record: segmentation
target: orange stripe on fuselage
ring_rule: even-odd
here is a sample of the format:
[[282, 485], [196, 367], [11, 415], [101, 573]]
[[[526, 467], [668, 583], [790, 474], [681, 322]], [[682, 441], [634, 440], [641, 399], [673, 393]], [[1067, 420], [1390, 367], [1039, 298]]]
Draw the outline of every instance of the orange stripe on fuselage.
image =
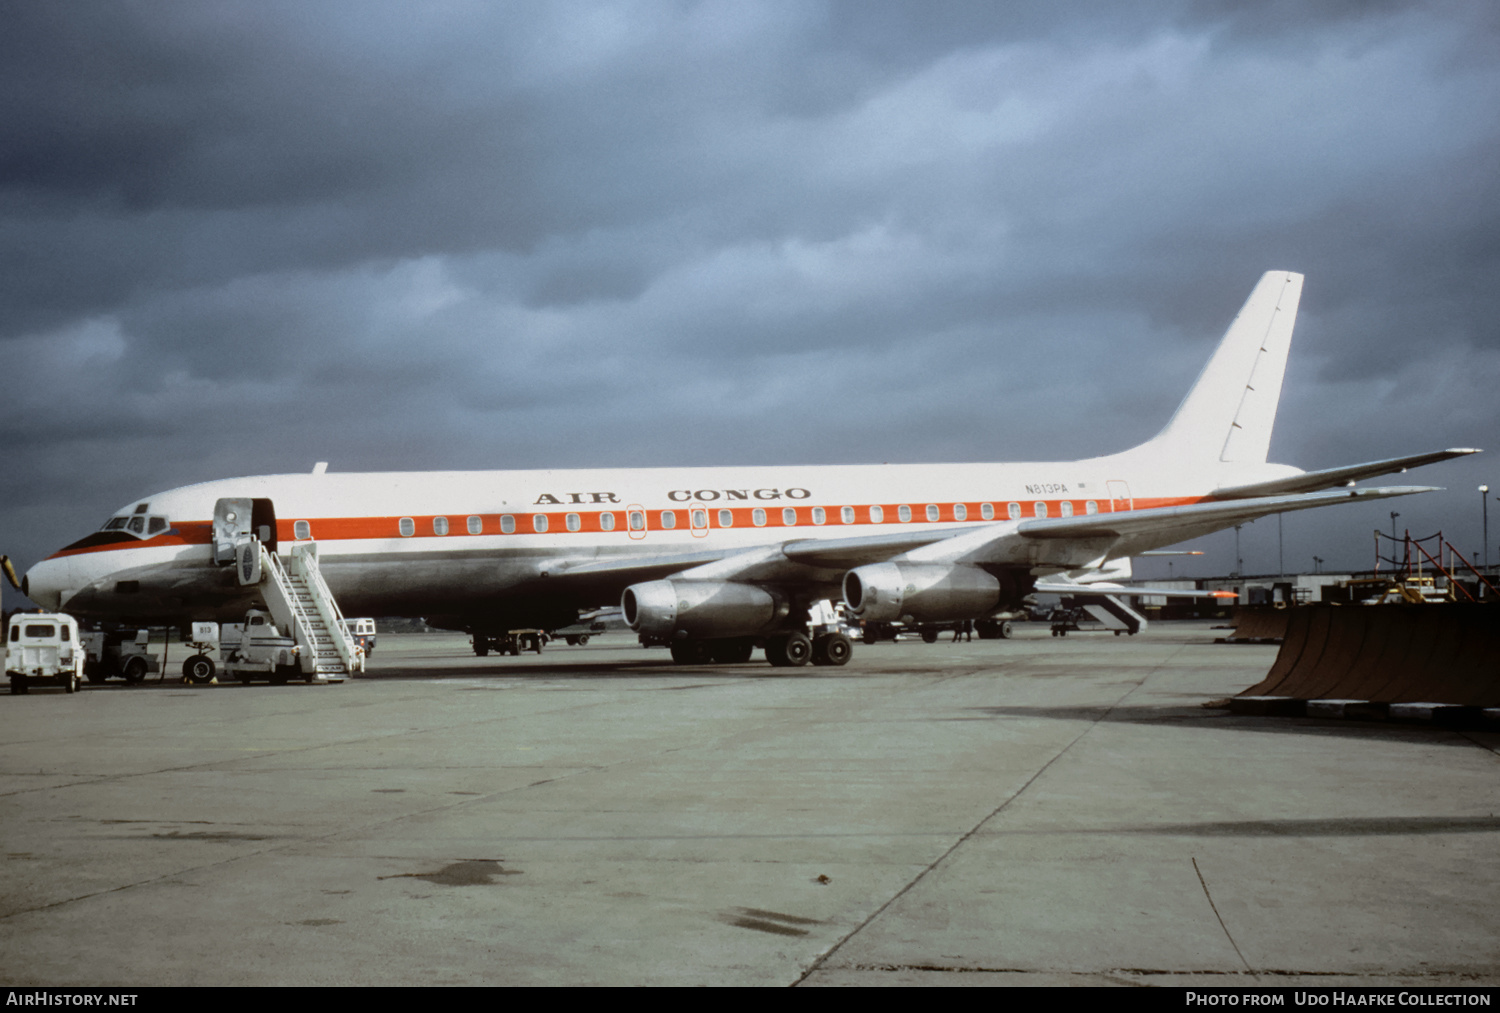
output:
[[[1008, 507], [1013, 501], [1021, 504], [1023, 520], [1035, 518], [1035, 504], [1045, 504], [1047, 519], [1061, 519], [1063, 502], [1073, 504], [1073, 517], [1088, 516], [1082, 499], [988, 501], [995, 511], [991, 519], [981, 516], [985, 501], [939, 502], [937, 520], [927, 520], [927, 501], [822, 506], [826, 519], [822, 525], [813, 523], [813, 505], [765, 506], [766, 523], [756, 526], [753, 517], [755, 507], [686, 506], [646, 510], [647, 531], [690, 531], [691, 509], [706, 509], [709, 529], [832, 529], [915, 524], [994, 523], [1009, 520]], [[516, 520], [513, 532], [501, 532], [501, 513], [405, 516], [277, 519], [278, 543], [295, 543], [295, 526], [300, 520], [308, 523], [312, 540], [327, 541], [390, 539], [442, 539], [599, 534], [628, 538], [628, 510], [615, 510], [508, 513]], [[142, 548], [205, 545], [212, 543], [212, 521], [176, 522], [167, 531], [152, 538], [57, 551], [50, 559], [93, 553]], [[1212, 501], [1212, 497], [1136, 498], [1130, 510], [1187, 505]], [[412, 536], [401, 536], [399, 526], [402, 519], [411, 519], [416, 530]], [[435, 534], [433, 523], [438, 517], [447, 519], [450, 531], [444, 535]], [[1097, 500], [1100, 515], [1115, 512], [1112, 500]], [[481, 517], [481, 532], [469, 532], [467, 525], [470, 516]], [[599, 521], [606, 512], [614, 515], [614, 527], [606, 531]], [[879, 505], [884, 515], [880, 522], [870, 520], [870, 507]], [[847, 506], [855, 508], [854, 522], [844, 522], [841, 511]], [[673, 513], [675, 522], [671, 529], [662, 526], [662, 513]], [[535, 531], [535, 517], [546, 517], [546, 532]], [[911, 520], [900, 521], [899, 510], [904, 505], [911, 509]], [[785, 509], [795, 510], [795, 523], [789, 525], [782, 514]], [[578, 530], [569, 530], [566, 521], [571, 514], [578, 517]], [[720, 512], [729, 511], [732, 523], [727, 526], [720, 523]], [[960, 504], [966, 508], [966, 518], [959, 520], [955, 511]]]

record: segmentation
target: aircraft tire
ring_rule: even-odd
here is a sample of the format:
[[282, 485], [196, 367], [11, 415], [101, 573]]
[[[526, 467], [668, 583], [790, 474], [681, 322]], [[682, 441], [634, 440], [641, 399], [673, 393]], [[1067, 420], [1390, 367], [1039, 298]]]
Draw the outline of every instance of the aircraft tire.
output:
[[122, 671], [122, 676], [128, 684], [138, 684], [144, 680], [148, 671], [148, 666], [145, 660], [139, 657], [131, 657], [125, 664]]
[[728, 638], [710, 641], [710, 660], [715, 663], [724, 664], [736, 664], [748, 662], [751, 658], [754, 648], [754, 642], [752, 638]]
[[805, 665], [811, 660], [812, 650], [812, 643], [805, 634], [799, 631], [772, 637], [767, 640], [765, 650], [768, 662], [775, 667], [800, 667]]
[[190, 657], [183, 664], [183, 675], [190, 682], [196, 684], [205, 684], [210, 682], [216, 674], [216, 667], [214, 661], [201, 653]]
[[816, 665], [836, 667], [846, 665], [852, 656], [852, 644], [848, 637], [841, 634], [831, 634], [818, 638], [813, 644], [812, 663]]
[[674, 641], [670, 646], [670, 652], [675, 664], [704, 664], [717, 659], [713, 657], [713, 647], [709, 641], [699, 640]]

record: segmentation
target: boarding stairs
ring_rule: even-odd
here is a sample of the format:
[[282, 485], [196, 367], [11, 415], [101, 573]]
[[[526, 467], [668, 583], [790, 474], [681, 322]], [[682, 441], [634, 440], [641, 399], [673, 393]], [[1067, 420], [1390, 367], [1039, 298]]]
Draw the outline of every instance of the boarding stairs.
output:
[[316, 542], [300, 542], [294, 545], [287, 565], [257, 542], [260, 554], [260, 587], [273, 620], [279, 628], [290, 632], [299, 647], [299, 664], [304, 674], [318, 682], [340, 682], [363, 671], [364, 653], [348, 635], [341, 612], [319, 570]]

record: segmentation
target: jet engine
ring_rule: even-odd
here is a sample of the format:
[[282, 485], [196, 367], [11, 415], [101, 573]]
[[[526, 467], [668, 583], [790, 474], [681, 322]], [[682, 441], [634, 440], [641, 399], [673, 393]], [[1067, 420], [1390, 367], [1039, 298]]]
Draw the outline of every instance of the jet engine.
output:
[[983, 617], [1020, 598], [1014, 579], [1008, 574], [996, 576], [978, 566], [886, 562], [859, 567], [849, 571], [844, 578], [844, 600], [861, 620], [881, 622], [940, 622]]
[[624, 590], [621, 603], [624, 619], [633, 631], [655, 637], [693, 640], [749, 636], [775, 626], [788, 614], [789, 604], [781, 595], [761, 587], [733, 582], [656, 580], [633, 585]]

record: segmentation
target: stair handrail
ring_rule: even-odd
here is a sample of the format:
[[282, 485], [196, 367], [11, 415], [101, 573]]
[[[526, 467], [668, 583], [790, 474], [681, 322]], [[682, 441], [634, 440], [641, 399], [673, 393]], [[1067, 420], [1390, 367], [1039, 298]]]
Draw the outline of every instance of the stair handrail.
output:
[[363, 653], [357, 646], [348, 632], [344, 618], [336, 600], [321, 574], [318, 559], [317, 542], [312, 540], [295, 544], [292, 550], [293, 571], [304, 579], [318, 611], [330, 626], [330, 636], [348, 673], [352, 675], [363, 670]]

